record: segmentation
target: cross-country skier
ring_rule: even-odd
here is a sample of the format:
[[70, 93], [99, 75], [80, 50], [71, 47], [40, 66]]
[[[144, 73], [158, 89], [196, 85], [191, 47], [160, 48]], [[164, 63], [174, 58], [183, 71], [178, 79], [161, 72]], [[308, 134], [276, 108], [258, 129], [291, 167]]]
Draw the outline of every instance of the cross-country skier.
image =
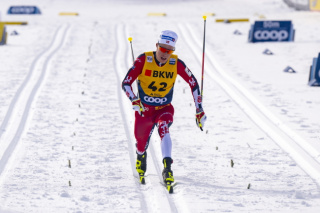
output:
[[[178, 56], [173, 54], [178, 37], [176, 33], [170, 30], [166, 30], [161, 32], [160, 36], [156, 45], [156, 51], [143, 53], [135, 60], [133, 65], [129, 70], [122, 83], [122, 87], [126, 94], [129, 98], [135, 111], [135, 119], [134, 132], [136, 140], [137, 156], [136, 169], [140, 176], [140, 181], [144, 183], [144, 177], [147, 167], [147, 152], [146, 152], [151, 135], [155, 126], [157, 126], [159, 135], [161, 139], [161, 146], [164, 168], [162, 174], [164, 182], [171, 184], [174, 180], [173, 173], [170, 166], [173, 162], [171, 154], [172, 148], [172, 142], [170, 137], [169, 128], [173, 122], [174, 108], [171, 103], [174, 89], [174, 83], [178, 74], [189, 84], [194, 99], [196, 110], [196, 125], [202, 129], [206, 120], [206, 116], [202, 107], [202, 102], [198, 83], [195, 77], [182, 60], [179, 59]], [[132, 84], [138, 77], [138, 95], [136, 96], [132, 89]]]

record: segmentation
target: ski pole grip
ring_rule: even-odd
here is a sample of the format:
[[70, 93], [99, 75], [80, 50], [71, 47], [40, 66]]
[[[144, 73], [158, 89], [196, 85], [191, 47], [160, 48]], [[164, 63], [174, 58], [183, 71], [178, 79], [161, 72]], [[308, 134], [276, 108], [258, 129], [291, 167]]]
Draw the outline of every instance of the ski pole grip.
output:
[[127, 39], [131, 42], [132, 41], [132, 37], [130, 37]]
[[207, 17], [205, 16], [203, 16], [203, 18], [205, 21]]

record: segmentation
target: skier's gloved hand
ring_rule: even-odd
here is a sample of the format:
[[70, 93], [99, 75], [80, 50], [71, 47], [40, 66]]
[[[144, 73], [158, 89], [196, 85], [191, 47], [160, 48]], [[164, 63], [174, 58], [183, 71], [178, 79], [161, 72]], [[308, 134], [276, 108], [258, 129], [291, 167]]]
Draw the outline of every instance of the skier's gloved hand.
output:
[[143, 105], [140, 99], [141, 98], [136, 97], [132, 99], [132, 102], [133, 110], [138, 111], [141, 116], [143, 114], [141, 113], [145, 110]]
[[196, 122], [197, 126], [201, 129], [202, 132], [203, 130], [204, 124], [207, 118], [207, 117], [204, 112], [202, 108], [198, 108], [196, 111]]

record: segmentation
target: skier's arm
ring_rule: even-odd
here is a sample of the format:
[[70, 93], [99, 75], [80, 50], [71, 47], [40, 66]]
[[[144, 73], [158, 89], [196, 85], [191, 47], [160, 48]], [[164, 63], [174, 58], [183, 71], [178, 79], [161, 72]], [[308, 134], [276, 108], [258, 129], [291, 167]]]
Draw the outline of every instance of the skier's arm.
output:
[[199, 86], [196, 79], [192, 73], [182, 60], [178, 59], [178, 73], [189, 85], [191, 89], [195, 104], [196, 108], [196, 122], [198, 127], [202, 130], [203, 130], [202, 127], [203, 127], [207, 117], [206, 116], [202, 107], [202, 98], [201, 98]]
[[141, 54], [134, 62], [132, 67], [131, 67], [127, 73], [127, 74], [122, 82], [122, 88], [130, 100], [131, 101], [132, 101], [137, 98], [136, 97], [136, 96], [132, 89], [132, 84], [137, 78], [141, 73], [144, 65], [145, 58], [145, 54]]

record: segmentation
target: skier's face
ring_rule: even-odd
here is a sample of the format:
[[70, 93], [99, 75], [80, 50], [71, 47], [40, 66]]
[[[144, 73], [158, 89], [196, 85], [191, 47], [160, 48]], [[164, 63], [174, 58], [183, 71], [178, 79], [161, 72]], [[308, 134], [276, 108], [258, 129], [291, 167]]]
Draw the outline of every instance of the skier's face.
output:
[[175, 48], [169, 45], [165, 44], [161, 44], [157, 43], [156, 46], [157, 47], [156, 56], [157, 60], [161, 63], [166, 63], [167, 61], [168, 60], [175, 49]]

